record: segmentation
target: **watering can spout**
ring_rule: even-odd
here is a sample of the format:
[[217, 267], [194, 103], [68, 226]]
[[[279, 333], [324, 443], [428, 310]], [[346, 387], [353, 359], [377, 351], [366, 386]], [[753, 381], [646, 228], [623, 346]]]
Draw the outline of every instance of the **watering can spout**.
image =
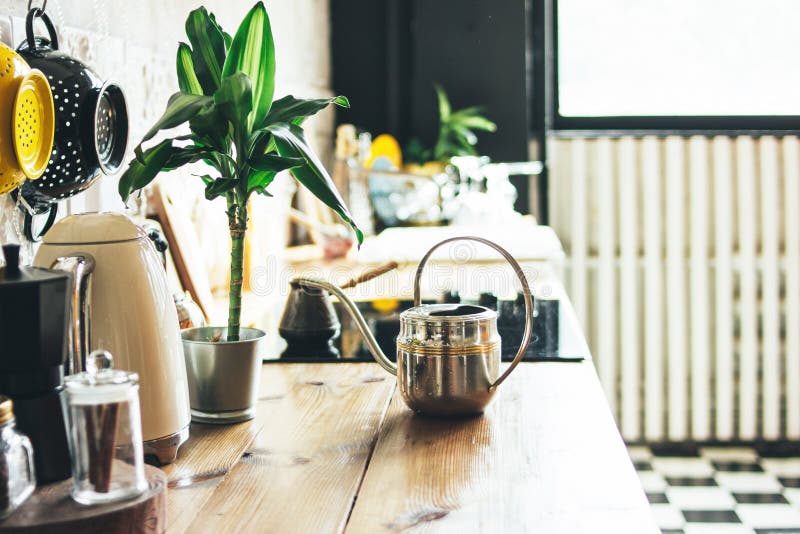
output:
[[[308, 278], [300, 277], [292, 280], [292, 291], [301, 291], [305, 288], [321, 289], [336, 296], [353, 319], [369, 350], [376, 362], [387, 371], [395, 375], [397, 374], [397, 365], [384, 354], [361, 313], [356, 305], [344, 292], [340, 287], [325, 281]], [[385, 273], [397, 267], [397, 263], [391, 262], [365, 273], [359, 277], [345, 283], [343, 287], [353, 287], [358, 284]]]
[[397, 365], [393, 362], [382, 352], [377, 341], [371, 332], [364, 318], [353, 301], [347, 296], [341, 288], [333, 284], [321, 280], [299, 277], [292, 280], [292, 286], [297, 288], [301, 291], [305, 288], [312, 288], [324, 290], [336, 296], [350, 315], [364, 339], [370, 352], [378, 364], [384, 369], [392, 374], [396, 375], [397, 371]]

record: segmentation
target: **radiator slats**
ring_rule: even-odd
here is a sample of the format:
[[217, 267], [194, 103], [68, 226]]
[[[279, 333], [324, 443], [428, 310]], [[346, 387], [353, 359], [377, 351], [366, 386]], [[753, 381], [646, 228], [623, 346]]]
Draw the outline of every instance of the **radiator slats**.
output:
[[786, 429], [787, 439], [800, 439], [800, 364], [800, 217], [797, 210], [800, 205], [800, 142], [797, 137], [786, 137], [783, 141], [783, 167], [785, 188], [784, 201], [785, 227], [785, 253], [786, 263], [785, 278], [785, 378], [786, 402]]
[[668, 371], [668, 438], [673, 441], [681, 441], [687, 438], [687, 404], [688, 389], [687, 385], [686, 338], [686, 321], [687, 317], [685, 280], [684, 195], [684, 163], [683, 140], [678, 137], [667, 137], [665, 144], [666, 153], [665, 157], [666, 209], [665, 219], [666, 227], [666, 302]]
[[738, 235], [740, 267], [739, 274], [739, 354], [738, 360], [740, 372], [739, 385], [739, 422], [738, 435], [740, 439], [747, 440], [756, 438], [757, 378], [758, 350], [756, 333], [757, 325], [757, 294], [755, 265], [756, 251], [756, 179], [755, 146], [753, 138], [741, 136], [736, 139], [737, 157]]
[[715, 280], [715, 317], [716, 323], [715, 334], [716, 352], [715, 356], [716, 370], [716, 430], [718, 438], [724, 440], [733, 438], [733, 407], [734, 403], [733, 382], [733, 306], [732, 237], [732, 188], [731, 141], [726, 137], [718, 136], [713, 141], [715, 240], [716, 267]]
[[587, 324], [586, 317], [586, 283], [587, 273], [586, 268], [587, 242], [586, 233], [587, 229], [586, 220], [587, 203], [586, 198], [587, 177], [586, 168], [586, 145], [584, 139], [576, 139], [572, 145], [572, 158], [571, 217], [570, 225], [571, 229], [571, 289], [573, 305], [580, 324], [585, 328]]
[[620, 319], [619, 324], [621, 363], [621, 397], [622, 401], [620, 413], [622, 431], [624, 435], [632, 436], [641, 434], [640, 419], [641, 404], [639, 396], [641, 377], [639, 334], [639, 290], [637, 196], [638, 187], [637, 183], [635, 141], [630, 137], [619, 139], [619, 186], [620, 284]]
[[642, 142], [643, 172], [643, 213], [644, 221], [645, 291], [644, 319], [645, 379], [645, 437], [650, 440], [659, 440], [663, 438], [664, 388], [663, 334], [663, 297], [661, 220], [661, 188], [659, 142], [655, 137], [647, 137]]
[[695, 439], [704, 440], [710, 438], [710, 360], [711, 356], [709, 312], [709, 299], [708, 224], [709, 220], [708, 205], [709, 176], [708, 172], [709, 152], [709, 145], [706, 137], [696, 136], [690, 140], [690, 169], [689, 173], [690, 193], [690, 311], [690, 347], [692, 406], [691, 432]]
[[553, 154], [559, 153], [558, 166], [551, 168], [551, 211], [560, 215], [552, 220], [569, 251], [570, 289], [596, 358], [600, 376], [625, 439], [654, 441], [800, 440], [800, 139], [795, 136], [642, 137], [555, 140]]
[[610, 139], [605, 138], [596, 141], [597, 159], [598, 201], [601, 208], [598, 213], [598, 250], [599, 260], [596, 308], [597, 328], [597, 357], [599, 372], [606, 396], [612, 411], [616, 411], [616, 387], [617, 383], [616, 368], [617, 353], [616, 346], [616, 332], [613, 315], [606, 312], [609, 308], [615, 306], [616, 301], [615, 288], [615, 267], [614, 217], [616, 212], [614, 204], [614, 173], [612, 155], [612, 145]]
[[[762, 336], [762, 410], [761, 414], [763, 426], [762, 433], [763, 439], [774, 440], [780, 437], [780, 400], [781, 396], [779, 331], [780, 327], [778, 266], [778, 174], [777, 143], [773, 136], [761, 137], [759, 144], [760, 155], [761, 214], [762, 270], [761, 326]], [[795, 378], [800, 379], [800, 374]]]

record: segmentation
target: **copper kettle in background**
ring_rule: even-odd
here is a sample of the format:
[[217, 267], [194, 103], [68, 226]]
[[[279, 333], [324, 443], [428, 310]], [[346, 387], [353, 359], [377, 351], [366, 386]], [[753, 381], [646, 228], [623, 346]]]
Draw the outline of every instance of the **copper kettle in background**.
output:
[[69, 372], [80, 371], [89, 352], [98, 348], [114, 353], [115, 366], [139, 373], [144, 452], [146, 456], [154, 457], [161, 463], [169, 463], [176, 457], [179, 446], [188, 439], [190, 418], [187, 378], [177, 316], [164, 269], [152, 242], [145, 231], [124, 215], [116, 213], [87, 213], [68, 216], [55, 224], [46, 234], [33, 262], [35, 266], [47, 268], [56, 266], [74, 271], [93, 269], [91, 284], [74, 284], [73, 313], [73, 332], [81, 333], [71, 339]]

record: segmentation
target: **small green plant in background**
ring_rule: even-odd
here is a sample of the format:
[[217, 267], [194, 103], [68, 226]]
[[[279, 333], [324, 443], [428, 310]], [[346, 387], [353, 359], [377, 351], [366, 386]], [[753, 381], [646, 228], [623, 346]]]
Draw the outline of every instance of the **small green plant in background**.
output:
[[436, 144], [432, 149], [426, 149], [421, 141], [415, 138], [410, 140], [406, 147], [404, 158], [407, 162], [423, 164], [429, 161], [446, 161], [453, 157], [460, 156], [477, 156], [476, 144], [478, 140], [475, 131], [495, 132], [497, 128], [495, 123], [483, 116], [484, 109], [480, 106], [473, 106], [452, 112], [451, 104], [445, 91], [440, 85], [434, 84], [438, 100], [439, 118], [439, 132]]
[[[228, 341], [239, 340], [244, 242], [248, 219], [248, 198], [254, 193], [269, 196], [268, 188], [280, 171], [289, 170], [295, 178], [353, 228], [360, 243], [363, 237], [323, 165], [307, 143], [302, 125], [305, 119], [332, 104], [349, 108], [349, 101], [343, 96], [327, 99], [298, 99], [290, 95], [273, 101], [275, 85], [275, 51], [269, 18], [263, 3], [259, 1], [247, 14], [233, 37], [226, 33], [204, 6], [192, 11], [186, 21], [186, 32], [189, 43], [180, 43], [177, 53], [177, 74], [180, 90], [170, 98], [165, 112], [147, 133], [135, 150], [135, 157], [119, 180], [119, 194], [125, 202], [133, 192], [146, 187], [160, 172], [203, 161], [213, 173], [201, 177], [205, 185], [205, 197], [210, 200], [221, 196], [226, 199], [229, 229], [232, 243], [231, 254], [228, 323]], [[146, 149], [142, 146], [160, 131], [175, 128], [188, 122], [190, 133], [166, 139]]]

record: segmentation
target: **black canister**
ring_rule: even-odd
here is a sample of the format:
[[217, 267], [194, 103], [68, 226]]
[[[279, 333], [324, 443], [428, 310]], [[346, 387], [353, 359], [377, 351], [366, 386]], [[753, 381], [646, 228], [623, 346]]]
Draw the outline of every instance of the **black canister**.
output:
[[63, 417], [59, 396], [63, 387], [64, 365], [67, 354], [69, 310], [72, 287], [71, 276], [67, 273], [32, 267], [20, 267], [19, 262], [19, 245], [4, 245], [3, 250], [7, 265], [0, 269], [0, 342], [0, 392], [13, 400], [19, 430], [28, 435], [33, 445], [37, 482], [41, 484], [65, 479], [70, 476], [70, 461]]

